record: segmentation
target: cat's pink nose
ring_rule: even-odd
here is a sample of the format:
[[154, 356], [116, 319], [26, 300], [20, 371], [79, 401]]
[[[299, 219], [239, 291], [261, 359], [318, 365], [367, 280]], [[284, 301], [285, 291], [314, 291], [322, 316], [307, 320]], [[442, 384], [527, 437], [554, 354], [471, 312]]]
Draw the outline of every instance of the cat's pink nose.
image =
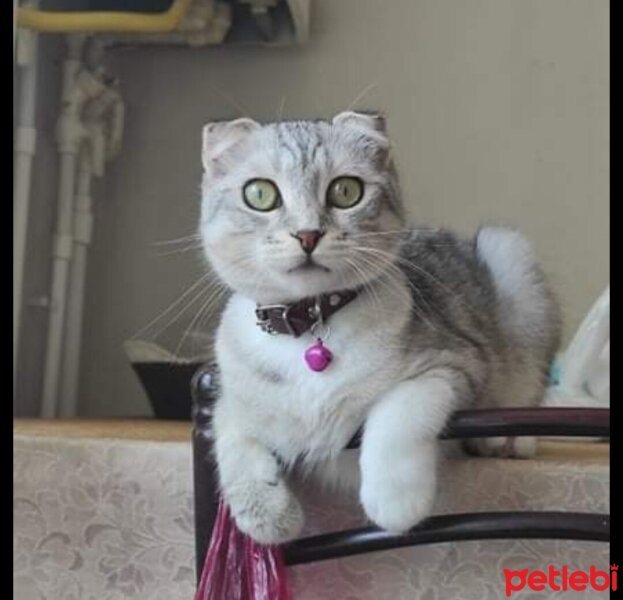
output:
[[304, 252], [308, 254], [312, 253], [318, 244], [319, 241], [324, 234], [324, 232], [317, 230], [303, 230], [291, 235], [299, 240], [301, 246]]

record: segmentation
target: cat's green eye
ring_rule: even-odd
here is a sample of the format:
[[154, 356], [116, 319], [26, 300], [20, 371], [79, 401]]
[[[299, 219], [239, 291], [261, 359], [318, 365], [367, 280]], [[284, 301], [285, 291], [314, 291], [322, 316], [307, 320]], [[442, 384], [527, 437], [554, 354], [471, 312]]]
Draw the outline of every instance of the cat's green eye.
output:
[[246, 205], [255, 210], [265, 212], [270, 211], [278, 207], [281, 201], [279, 191], [276, 185], [269, 180], [263, 179], [253, 179], [246, 183], [243, 189], [243, 198]]
[[356, 205], [363, 197], [363, 183], [359, 178], [350, 176], [343, 176], [335, 179], [331, 182], [327, 190], [327, 203], [332, 206], [337, 208], [344, 209], [350, 208]]

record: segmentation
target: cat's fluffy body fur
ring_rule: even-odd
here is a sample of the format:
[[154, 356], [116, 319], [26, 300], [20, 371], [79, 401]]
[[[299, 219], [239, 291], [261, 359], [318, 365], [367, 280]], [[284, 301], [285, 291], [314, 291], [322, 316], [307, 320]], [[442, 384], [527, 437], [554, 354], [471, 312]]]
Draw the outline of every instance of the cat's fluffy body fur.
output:
[[[205, 126], [203, 153], [204, 173], [201, 230], [207, 257], [217, 274], [234, 292], [221, 318], [216, 345], [222, 388], [214, 410], [213, 426], [221, 489], [240, 528], [261, 543], [278, 543], [298, 535], [303, 521], [302, 510], [286, 479], [291, 468], [323, 474], [330, 480], [357, 482], [361, 504], [371, 521], [390, 531], [403, 532], [431, 513], [436, 487], [438, 436], [452, 411], [473, 406], [536, 405], [543, 396], [549, 366], [559, 343], [559, 313], [528, 243], [518, 232], [503, 228], [482, 228], [473, 239], [462, 239], [449, 232], [406, 227], [383, 119], [350, 111], [327, 121], [285, 122], [261, 126], [247, 118]], [[327, 370], [318, 374], [308, 368], [302, 357], [313, 336], [269, 335], [256, 326], [255, 304], [290, 302], [322, 293], [361, 287], [360, 296], [331, 317], [328, 344], [336, 358]], [[241, 199], [244, 183], [257, 177], [272, 180], [280, 190], [283, 205], [267, 214], [251, 210]], [[330, 181], [341, 175], [358, 176], [365, 184], [363, 200], [346, 211], [328, 207], [324, 198]], [[325, 233], [313, 256], [322, 267], [299, 269], [305, 254], [292, 234], [302, 230], [321, 230]], [[342, 450], [361, 425], [365, 429], [357, 459]], [[506, 442], [494, 439], [475, 443], [480, 452], [495, 452]], [[526, 445], [514, 448], [517, 454], [530, 453]]]

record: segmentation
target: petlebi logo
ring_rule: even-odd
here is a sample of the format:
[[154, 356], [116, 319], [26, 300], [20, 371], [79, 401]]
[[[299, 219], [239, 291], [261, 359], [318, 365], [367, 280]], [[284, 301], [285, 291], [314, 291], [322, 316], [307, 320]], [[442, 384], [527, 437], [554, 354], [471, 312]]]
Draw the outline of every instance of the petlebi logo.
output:
[[618, 565], [614, 564], [605, 570], [599, 570], [592, 564], [588, 571], [580, 570], [570, 570], [567, 565], [557, 568], [551, 564], [546, 571], [540, 570], [529, 571], [529, 569], [515, 570], [504, 569], [505, 585], [505, 597], [511, 597], [515, 593], [527, 588], [533, 591], [573, 591], [582, 592], [587, 590], [602, 591], [616, 591], [618, 587], [617, 575]]

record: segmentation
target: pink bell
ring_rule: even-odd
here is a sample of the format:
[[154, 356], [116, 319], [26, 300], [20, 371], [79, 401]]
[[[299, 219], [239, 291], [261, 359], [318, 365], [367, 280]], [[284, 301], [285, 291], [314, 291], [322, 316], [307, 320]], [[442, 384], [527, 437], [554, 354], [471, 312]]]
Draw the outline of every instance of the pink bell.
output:
[[329, 365], [333, 358], [332, 352], [324, 346], [322, 340], [318, 339], [316, 343], [308, 348], [305, 353], [304, 357], [307, 364], [310, 369], [316, 372], [324, 371]]

